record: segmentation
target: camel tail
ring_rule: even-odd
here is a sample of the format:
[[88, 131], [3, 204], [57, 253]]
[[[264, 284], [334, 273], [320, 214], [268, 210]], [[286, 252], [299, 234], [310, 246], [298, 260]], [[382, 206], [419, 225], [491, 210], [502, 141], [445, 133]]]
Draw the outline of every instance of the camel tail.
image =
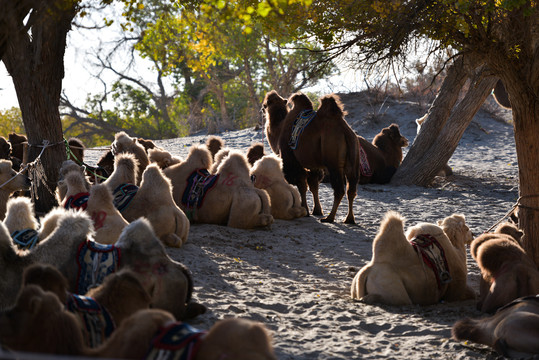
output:
[[366, 285], [367, 279], [371, 270], [371, 266], [365, 266], [357, 273], [353, 280], [351, 287], [351, 297], [354, 299], [362, 299], [367, 293], [366, 289]]
[[457, 340], [469, 340], [478, 343], [489, 345], [489, 344], [482, 330], [481, 326], [479, 326], [478, 321], [470, 318], [466, 318], [456, 322], [453, 326], [452, 331], [452, 337]]

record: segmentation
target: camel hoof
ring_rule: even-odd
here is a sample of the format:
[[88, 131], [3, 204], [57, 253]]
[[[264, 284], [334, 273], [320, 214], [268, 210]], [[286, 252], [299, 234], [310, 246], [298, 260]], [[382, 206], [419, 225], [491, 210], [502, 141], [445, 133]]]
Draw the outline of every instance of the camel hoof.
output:
[[353, 219], [348, 219], [348, 218], [343, 222], [346, 224], [355, 225], [356, 223], [354, 219], [352, 218]]
[[312, 215], [317, 216], [322, 216], [323, 214], [321, 210], [319, 209], [314, 209], [312, 213]]
[[334, 219], [327, 217], [320, 219], [321, 222], [328, 223], [333, 223], [334, 221]]

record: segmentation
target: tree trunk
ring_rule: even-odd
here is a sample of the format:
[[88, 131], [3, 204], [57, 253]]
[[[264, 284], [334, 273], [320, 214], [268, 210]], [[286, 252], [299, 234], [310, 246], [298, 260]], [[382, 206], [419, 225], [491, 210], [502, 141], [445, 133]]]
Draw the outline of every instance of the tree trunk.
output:
[[[423, 179], [418, 183], [421, 173], [425, 171], [425, 163], [428, 159], [438, 157], [430, 149], [439, 139], [439, 135], [445, 125], [458, 98], [460, 91], [464, 85], [469, 73], [465, 70], [463, 59], [459, 58], [455, 62], [448, 70], [447, 75], [443, 82], [439, 92], [428, 112], [427, 117], [422, 126], [420, 132], [414, 141], [402, 163], [392, 178], [391, 183], [399, 185], [425, 185]], [[438, 170], [445, 164], [438, 161], [439, 165]]]
[[[53, 207], [57, 205], [54, 193], [58, 176], [59, 169], [66, 156], [59, 110], [59, 102], [64, 71], [63, 61], [66, 44], [66, 37], [76, 12], [76, 2], [70, 3], [64, 1], [46, 6], [41, 1], [34, 7], [30, 20], [32, 37], [28, 35], [21, 19], [12, 18], [10, 34], [6, 53], [3, 60], [9, 73], [12, 77], [17, 95], [29, 144], [29, 162], [33, 162], [41, 153], [40, 160], [44, 168], [44, 183], [38, 183], [35, 207], [37, 213], [46, 213]], [[40, 146], [47, 140], [51, 145], [44, 150]]]
[[526, 87], [519, 86], [519, 88], [509, 92], [509, 87], [506, 85], [511, 98], [513, 116], [515, 139], [519, 169], [519, 192], [520, 198], [518, 210], [519, 226], [525, 234], [522, 241], [525, 249], [535, 262], [539, 265], [539, 142], [537, 139], [539, 132], [539, 93], [537, 90], [533, 93], [528, 86], [526, 93]]

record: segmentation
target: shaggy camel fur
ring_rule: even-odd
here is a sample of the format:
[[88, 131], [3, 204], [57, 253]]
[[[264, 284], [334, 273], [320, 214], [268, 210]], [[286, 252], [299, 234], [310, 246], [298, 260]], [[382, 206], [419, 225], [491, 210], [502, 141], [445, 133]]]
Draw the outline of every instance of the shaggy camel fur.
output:
[[[359, 151], [357, 137], [344, 118], [346, 114], [340, 101], [336, 95], [329, 95], [321, 98], [319, 107], [316, 114], [298, 134], [294, 124], [299, 118], [304, 119], [307, 114], [313, 114], [313, 104], [306, 95], [299, 93], [293, 94], [288, 101], [294, 107], [288, 112], [287, 101], [279, 96], [274, 90], [266, 95], [263, 105], [266, 121], [266, 135], [273, 151], [283, 159], [283, 170], [287, 181], [291, 184], [297, 185], [300, 193], [303, 207], [308, 211], [306, 196], [307, 185], [313, 194], [314, 205], [313, 214], [322, 216], [322, 210], [318, 194], [318, 187], [325, 169], [329, 171], [331, 185], [334, 191], [334, 199], [332, 209], [327, 217], [320, 219], [324, 222], [334, 222], [339, 205], [345, 193], [345, 183], [347, 182], [348, 213], [344, 223], [354, 224], [353, 203], [359, 178]], [[297, 139], [295, 145], [293, 139]]]
[[[45, 291], [38, 286], [30, 284], [24, 287], [14, 308], [0, 315], [0, 341], [9, 351], [33, 352], [59, 355], [83, 355], [89, 357], [139, 359], [160, 359], [165, 354], [171, 358], [182, 353], [192, 360], [234, 359], [241, 360], [276, 360], [271, 343], [271, 337], [263, 324], [243, 319], [228, 319], [219, 321], [207, 332], [195, 329], [186, 324], [177, 322], [173, 315], [165, 311], [154, 309], [140, 310], [125, 320], [105, 343], [99, 347], [92, 349], [85, 346], [80, 328], [75, 315], [65, 310], [63, 305], [54, 293]], [[171, 339], [182, 340], [189, 336], [189, 342], [172, 354], [160, 349], [155, 340], [156, 335], [175, 334]]]
[[9, 199], [10, 195], [20, 190], [27, 190], [30, 188], [31, 182], [27, 176], [23, 174], [19, 174], [14, 170], [12, 169], [12, 165], [11, 161], [1, 159], [0, 162], [0, 220], [3, 220], [6, 214], [7, 207], [7, 203]]
[[161, 148], [148, 149], [148, 156], [150, 163], [156, 163], [162, 170], [172, 165], [176, 164], [181, 163], [182, 159], [177, 157], [172, 156], [169, 152]]
[[[403, 156], [402, 148], [408, 146], [408, 140], [400, 134], [399, 126], [395, 124], [391, 124], [390, 126], [383, 129], [375, 137], [371, 144], [362, 137], [358, 136], [360, 151], [364, 152], [368, 162], [363, 170], [360, 164], [360, 177], [359, 181], [361, 184], [372, 183], [384, 184], [389, 182], [391, 178], [401, 164]], [[363, 155], [360, 153], [360, 161]]]
[[489, 317], [478, 319], [466, 318], [455, 323], [452, 329], [453, 338], [457, 340], [468, 340], [492, 347], [502, 355], [508, 358], [532, 358], [534, 354], [539, 354], [539, 298], [536, 294], [532, 296], [520, 298], [508, 304], [501, 308], [493, 315]]
[[113, 197], [109, 188], [103, 184], [96, 184], [91, 187], [86, 210], [91, 217], [93, 221], [95, 231], [94, 240], [99, 243], [104, 244], [114, 244], [118, 239], [123, 229], [129, 224], [122, 215], [116, 208], [113, 203]]
[[134, 184], [139, 186], [142, 179], [142, 175], [144, 171], [149, 164], [148, 156], [144, 147], [134, 138], [129, 137], [126, 133], [122, 131], [115, 135], [115, 139], [111, 146], [111, 150], [115, 157], [119, 154], [124, 153], [130, 153], [134, 155], [137, 160], [137, 172]]
[[251, 228], [269, 226], [273, 221], [268, 194], [263, 190], [255, 188], [250, 179], [249, 168], [245, 155], [239, 152], [231, 151], [219, 167], [217, 171], [219, 176], [212, 189], [206, 192], [205, 197], [196, 205], [182, 204], [182, 198], [187, 187], [187, 179], [196, 171], [201, 169], [208, 170], [212, 164], [211, 154], [206, 147], [196, 145], [191, 147], [188, 157], [183, 163], [172, 166], [164, 170], [166, 176], [171, 179], [173, 186], [173, 196], [175, 201], [190, 217], [193, 222], [219, 224], [237, 228]]
[[[66, 196], [67, 189], [67, 185], [65, 179], [66, 175], [70, 172], [78, 172], [84, 176], [83, 168], [77, 164], [72, 160], [67, 160], [63, 162], [61, 167], [59, 171], [59, 178], [57, 184], [56, 194], [56, 198], [59, 204], [63, 203]], [[88, 192], [90, 188], [90, 184], [85, 177], [83, 177], [84, 183], [85, 181], [85, 186], [86, 190], [81, 192]]]
[[30, 198], [24, 197], [17, 197], [13, 198], [10, 198], [7, 203], [7, 209], [6, 216], [4, 220], [4, 223], [10, 234], [16, 231], [27, 229], [32, 229], [37, 231], [39, 227], [39, 223], [34, 216], [34, 205]]
[[24, 134], [10, 133], [8, 136], [8, 140], [11, 145], [11, 155], [16, 158], [20, 160], [21, 162], [25, 162], [27, 157], [27, 149], [26, 151], [27, 138]]
[[[159, 349], [151, 346], [157, 334], [161, 335], [182, 329], [186, 330], [198, 346], [193, 346], [190, 359], [197, 360], [232, 359], [239, 360], [275, 360], [276, 358], [274, 354], [269, 333], [262, 324], [245, 319], [231, 318], [217, 322], [207, 333], [179, 323], [167, 312], [151, 309], [138, 312], [125, 321], [104, 345], [95, 351], [99, 356], [108, 358], [157, 359]], [[191, 346], [189, 343], [183, 346]], [[181, 349], [176, 351], [188, 351]]]
[[[66, 191], [64, 199], [62, 206], [68, 208], [81, 209], [79, 208], [85, 209], [87, 206], [88, 194], [89, 194], [88, 190], [89, 186], [83, 173], [79, 171], [69, 171], [63, 179], [63, 183], [64, 183], [66, 187]], [[75, 200], [82, 196], [84, 201], [79, 202]]]
[[299, 191], [294, 187], [286, 182], [282, 169], [282, 160], [274, 154], [264, 156], [259, 160], [255, 162], [251, 172], [251, 176], [254, 180], [255, 187], [266, 190], [270, 198], [272, 216], [277, 219], [282, 219], [289, 220], [307, 215], [307, 211], [301, 205], [301, 201]]
[[37, 285], [29, 285], [22, 288], [14, 306], [7, 311], [0, 313], [0, 343], [11, 351], [19, 351], [61, 355], [80, 355], [84, 349], [83, 338], [75, 315], [67, 311], [56, 295], [51, 292], [46, 292]]
[[[0, 268], [4, 269], [4, 276], [0, 277], [0, 310], [13, 304], [21, 282], [23, 268], [38, 262], [55, 265], [68, 280], [70, 292], [77, 292], [79, 271], [79, 266], [75, 260], [83, 242], [87, 244], [93, 233], [92, 221], [86, 212], [68, 210], [55, 208], [41, 220], [45, 227], [54, 227], [48, 222], [57, 222], [55, 230], [29, 252], [18, 253], [12, 244], [8, 231], [4, 224], [0, 222]], [[128, 267], [136, 272], [139, 279], [152, 297], [152, 306], [172, 312], [179, 319], [196, 316], [205, 310], [202, 306], [191, 302], [193, 287], [192, 277], [186, 267], [170, 258], [147, 220], [142, 218], [131, 223], [124, 229], [115, 245], [120, 251], [120, 268]]]
[[216, 155], [220, 150], [224, 148], [225, 142], [221, 137], [213, 135], [210, 135], [206, 141], [206, 146], [210, 152], [213, 160], [215, 160]]
[[5, 137], [1, 136], [0, 137], [0, 159], [10, 160], [11, 152], [11, 145]]
[[[66, 304], [68, 310], [75, 314], [84, 335], [86, 345], [92, 347], [100, 345], [112, 331], [131, 315], [140, 310], [149, 308], [151, 300], [150, 296], [137, 278], [135, 273], [130, 270], [126, 269], [113, 273], [106, 277], [103, 283], [97, 287], [90, 290], [86, 295], [91, 300], [95, 300], [95, 304], [99, 309], [77, 306], [78, 296], [68, 292], [68, 283], [64, 276], [53, 265], [35, 264], [25, 269], [23, 276], [23, 286], [34, 284], [40, 286], [43, 290], [55, 293], [62, 303]], [[86, 321], [94, 321], [91, 326], [86, 325]], [[107, 319], [113, 320], [108, 323]], [[103, 318], [98, 317], [102, 314]]]
[[247, 152], [247, 158], [250, 165], [253, 166], [256, 161], [260, 159], [265, 155], [264, 146], [262, 143], [253, 143], [249, 148]]
[[67, 159], [71, 159], [76, 162], [79, 166], [84, 164], [84, 153], [85, 147], [83, 143], [80, 139], [73, 137], [68, 139], [69, 152], [67, 154]]
[[[351, 287], [351, 296], [355, 299], [359, 299], [368, 303], [381, 303], [391, 305], [402, 305], [417, 304], [422, 305], [435, 304], [441, 300], [454, 301], [476, 298], [473, 289], [466, 284], [467, 273], [465, 245], [472, 241], [472, 235], [462, 215], [453, 215], [438, 222], [438, 225], [427, 223], [420, 223], [410, 228], [405, 236], [404, 229], [404, 219], [396, 212], [388, 211], [382, 221], [379, 232], [373, 242], [373, 255], [371, 261], [356, 274]], [[422, 237], [434, 238], [443, 249], [447, 266], [450, 278], [445, 278], [431, 269], [422, 261], [422, 254], [418, 254], [410, 241]]]
[[210, 168], [209, 170], [211, 174], [217, 174], [217, 170], [226, 157], [229, 155], [231, 149], [229, 148], [224, 148], [220, 150], [213, 157], [213, 163]]
[[[180, 247], [187, 241], [190, 224], [188, 219], [184, 212], [176, 205], [172, 196], [172, 186], [170, 180], [163, 173], [157, 164], [150, 164], [143, 173], [143, 177], [140, 187], [128, 205], [121, 212], [122, 215], [129, 223], [141, 217], [146, 217], [152, 225], [157, 235], [166, 245], [174, 247]], [[132, 154], [119, 154], [115, 160], [115, 169], [111, 177], [103, 183], [113, 192], [122, 184], [133, 184], [135, 177], [137, 166], [135, 158]]]
[[495, 232], [482, 234], [471, 243], [470, 250], [472, 256], [476, 261], [481, 271], [482, 277], [480, 284], [480, 294], [477, 308], [483, 312], [492, 313], [502, 306], [519, 297], [539, 294], [539, 272], [533, 260], [529, 257], [516, 239], [510, 235]]

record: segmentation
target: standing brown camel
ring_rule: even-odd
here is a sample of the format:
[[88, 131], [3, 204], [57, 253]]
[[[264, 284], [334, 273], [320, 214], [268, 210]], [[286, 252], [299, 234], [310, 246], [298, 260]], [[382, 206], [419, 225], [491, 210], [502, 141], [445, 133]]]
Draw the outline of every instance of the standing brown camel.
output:
[[359, 184], [373, 183], [382, 184], [388, 183], [402, 161], [403, 155], [402, 148], [408, 146], [408, 140], [400, 134], [399, 126], [395, 124], [391, 124], [390, 126], [383, 129], [377, 134], [371, 143], [362, 137], [358, 136], [359, 145], [360, 173]]
[[339, 99], [336, 95], [328, 95], [321, 98], [319, 107], [317, 111], [313, 111], [313, 104], [307, 96], [301, 93], [295, 93], [289, 98], [288, 102], [292, 104], [292, 108], [289, 112], [287, 108], [287, 100], [279, 96], [276, 91], [271, 91], [266, 95], [263, 105], [266, 121], [266, 135], [273, 151], [283, 159], [283, 171], [288, 182], [297, 186], [301, 196], [302, 206], [308, 210], [306, 199], [307, 184], [313, 195], [314, 203], [313, 215], [322, 215], [322, 210], [318, 195], [318, 186], [325, 168], [329, 172], [331, 185], [334, 191], [334, 200], [332, 209], [329, 215], [320, 221], [327, 222], [333, 222], [339, 205], [344, 195], [344, 184], [347, 179], [348, 213], [344, 223], [355, 223], [353, 211], [353, 201], [356, 195], [359, 175], [359, 153], [357, 136], [344, 119], [345, 113]]

